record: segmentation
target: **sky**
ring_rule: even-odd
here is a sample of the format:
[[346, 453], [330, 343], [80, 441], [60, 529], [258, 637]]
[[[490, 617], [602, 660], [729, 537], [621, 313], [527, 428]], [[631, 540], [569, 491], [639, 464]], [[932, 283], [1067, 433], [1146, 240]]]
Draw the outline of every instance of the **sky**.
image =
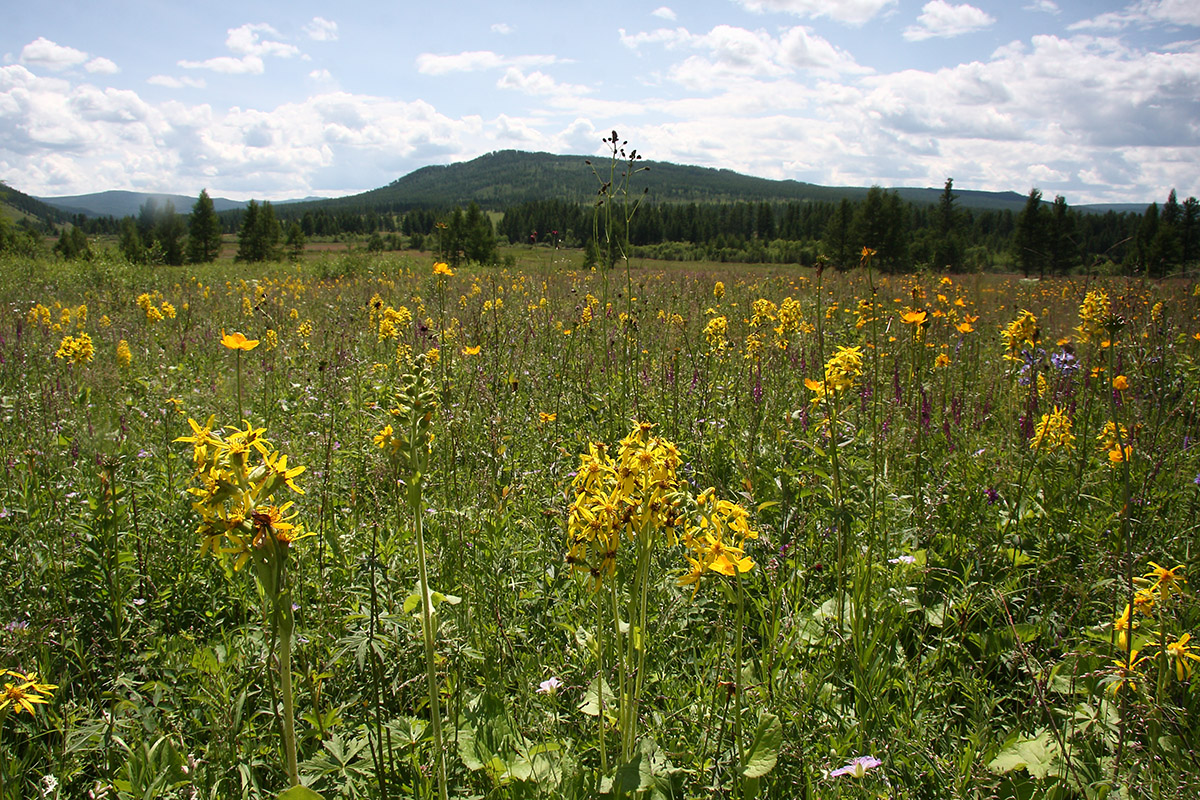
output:
[[1195, 0], [914, 0], [676, 0], [671, 4], [614, 0], [601, 3], [468, 1], [319, 3], [306, 0], [186, 3], [155, 0], [41, 0], [9, 4], [0, 27], [0, 180], [30, 195], [55, 197], [118, 189], [246, 199], [336, 197], [377, 188], [426, 165], [452, 163], [507, 149], [596, 156], [612, 129], [647, 159], [728, 169], [751, 175], [837, 186], [940, 187], [951, 177], [956, 188], [1061, 195], [1071, 204], [1163, 201], [1173, 187], [1181, 199], [1200, 194], [1200, 3]]

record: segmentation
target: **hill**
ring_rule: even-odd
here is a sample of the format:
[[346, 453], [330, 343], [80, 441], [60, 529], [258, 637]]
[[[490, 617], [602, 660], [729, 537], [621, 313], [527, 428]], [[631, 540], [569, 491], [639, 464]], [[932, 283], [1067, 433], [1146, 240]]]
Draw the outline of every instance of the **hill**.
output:
[[[600, 157], [568, 156], [508, 150], [491, 153], [466, 162], [421, 168], [382, 187], [358, 194], [317, 203], [301, 203], [293, 212], [311, 209], [401, 211], [421, 207], [446, 207], [474, 202], [487, 209], [499, 210], [509, 206], [537, 200], [555, 199], [591, 204], [601, 183], [586, 162], [590, 160], [599, 175], [608, 180], [608, 161]], [[674, 164], [669, 162], [639, 161], [638, 165], [650, 168], [633, 177], [632, 189], [636, 194], [648, 189], [651, 201], [668, 203], [826, 201], [857, 200], [867, 195], [867, 187], [829, 187], [792, 180], [774, 180], [744, 175], [731, 170]], [[960, 207], [1021, 210], [1026, 197], [1013, 192], [956, 191]], [[919, 204], [935, 204], [942, 190], [930, 188], [897, 188], [900, 198]]]
[[60, 210], [43, 202], [37, 198], [25, 194], [0, 181], [0, 214], [15, 222], [22, 219], [55, 223], [65, 221], [67, 215]]
[[[82, 214], [88, 217], [100, 217], [111, 216], [117, 218], [138, 215], [142, 206], [149, 200], [161, 205], [171, 201], [178, 213], [188, 213], [198, 198], [183, 195], [146, 193], [121, 190], [111, 190], [98, 193], [70, 196], [36, 198], [42, 202], [69, 214]], [[245, 202], [213, 197], [214, 208], [218, 212], [244, 208]]]

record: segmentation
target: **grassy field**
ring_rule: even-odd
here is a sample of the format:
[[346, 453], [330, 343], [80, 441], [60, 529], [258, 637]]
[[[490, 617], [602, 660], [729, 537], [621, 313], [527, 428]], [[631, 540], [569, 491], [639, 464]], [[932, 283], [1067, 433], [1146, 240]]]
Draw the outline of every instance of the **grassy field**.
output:
[[324, 797], [372, 797], [1196, 797], [1200, 787], [1195, 590], [1200, 419], [1200, 298], [1195, 284], [978, 275], [883, 275], [867, 266], [845, 273], [763, 265], [639, 263], [629, 270], [581, 271], [579, 254], [522, 249], [516, 269], [435, 270], [430, 254], [323, 253], [296, 264], [134, 267], [105, 255], [85, 264], [10, 259], [0, 264], [1, 557], [1, 797], [278, 797], [297, 779]]

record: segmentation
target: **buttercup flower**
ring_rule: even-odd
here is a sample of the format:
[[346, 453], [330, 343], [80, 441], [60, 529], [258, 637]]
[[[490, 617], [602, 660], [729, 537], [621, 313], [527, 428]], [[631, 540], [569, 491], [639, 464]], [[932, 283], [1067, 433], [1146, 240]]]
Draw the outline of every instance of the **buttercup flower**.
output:
[[252, 350], [259, 345], [259, 340], [254, 340], [248, 339], [243, 333], [237, 332], [228, 335], [222, 328], [222, 336], [221, 343], [226, 347], [233, 350], [248, 351]]

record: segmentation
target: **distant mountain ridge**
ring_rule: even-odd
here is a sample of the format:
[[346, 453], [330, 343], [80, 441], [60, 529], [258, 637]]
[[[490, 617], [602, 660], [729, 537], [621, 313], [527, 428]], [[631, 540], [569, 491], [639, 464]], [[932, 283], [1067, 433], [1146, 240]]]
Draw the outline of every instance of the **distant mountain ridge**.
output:
[[[525, 202], [554, 199], [587, 204], [594, 202], [602, 181], [619, 179], [628, 162], [618, 162], [615, 174], [609, 176], [610, 162], [606, 157], [503, 150], [462, 162], [422, 167], [379, 188], [340, 198], [272, 201], [275, 206], [289, 205], [289, 217], [320, 209], [335, 212], [401, 212], [418, 208], [444, 208], [476, 202], [485, 209], [498, 211]], [[844, 198], [857, 202], [867, 194], [868, 187], [824, 186], [793, 180], [775, 180], [745, 175], [731, 170], [640, 160], [635, 166], [650, 168], [636, 173], [629, 184], [632, 196], [648, 191], [648, 201], [660, 203], [769, 202], [838, 202]], [[136, 216], [146, 201], [172, 202], [179, 213], [189, 213], [196, 198], [184, 195], [114, 190], [85, 195], [31, 198], [65, 214], [83, 214], [89, 217]], [[1026, 203], [1026, 195], [1011, 191], [996, 192], [954, 188], [957, 205], [962, 208], [1010, 210], [1017, 214]], [[901, 199], [917, 205], [937, 204], [942, 188], [892, 188]], [[1105, 213], [1110, 210], [1141, 213], [1148, 204], [1131, 203], [1071, 206], [1081, 212]], [[217, 212], [241, 210], [247, 202], [213, 197]]]

